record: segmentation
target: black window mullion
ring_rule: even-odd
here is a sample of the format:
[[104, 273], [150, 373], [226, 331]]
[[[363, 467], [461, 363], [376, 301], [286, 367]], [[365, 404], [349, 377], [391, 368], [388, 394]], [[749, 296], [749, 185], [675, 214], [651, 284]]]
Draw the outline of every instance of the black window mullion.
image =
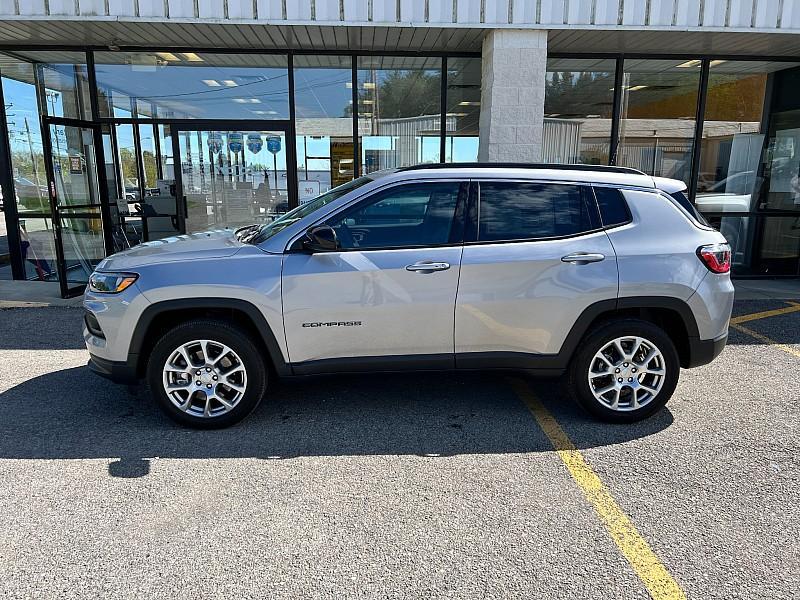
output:
[[358, 56], [354, 53], [351, 57], [351, 77], [352, 99], [352, 112], [353, 142], [353, 150], [354, 166], [353, 168], [354, 178], [358, 178], [361, 174], [360, 161], [359, 136], [358, 123], [358, 66], [357, 64]]
[[695, 202], [697, 183], [698, 185], [703, 130], [704, 126], [706, 100], [707, 96], [710, 66], [710, 59], [703, 59], [700, 78], [695, 126], [695, 133], [693, 141], [690, 181], [688, 188], [688, 198], [691, 203]]
[[297, 166], [296, 141], [296, 117], [295, 94], [294, 67], [293, 55], [289, 54], [287, 57], [287, 65], [289, 104], [289, 121], [288, 126], [285, 132], [286, 136], [286, 165], [288, 205], [290, 209], [296, 207], [299, 203], [299, 188]]
[[622, 90], [624, 75], [624, 59], [622, 55], [618, 55], [616, 59], [614, 92], [612, 114], [608, 165], [616, 165], [619, 142], [619, 137], [621, 113]]
[[448, 75], [447, 66], [447, 58], [442, 56], [441, 64], [440, 113], [440, 163], [444, 163], [445, 161], [447, 126], [447, 79]]
[[134, 157], [137, 167], [138, 173], [138, 185], [140, 196], [140, 202], [144, 203], [145, 195], [145, 177], [144, 164], [139, 127], [138, 123], [132, 126], [133, 131], [134, 151], [135, 156]]

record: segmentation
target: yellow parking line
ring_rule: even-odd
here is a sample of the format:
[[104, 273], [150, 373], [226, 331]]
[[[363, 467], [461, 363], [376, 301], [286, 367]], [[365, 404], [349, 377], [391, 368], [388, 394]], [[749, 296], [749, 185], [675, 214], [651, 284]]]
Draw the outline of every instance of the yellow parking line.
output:
[[651, 597], [658, 600], [685, 599], [684, 593], [627, 516], [616, 502], [610, 492], [554, 418], [522, 380], [512, 379], [511, 384], [516, 394], [523, 400], [541, 428], [548, 438], [572, 477], [598, 515], [613, 540], [646, 588]]
[[787, 307], [765, 311], [734, 317], [731, 318], [731, 324], [738, 324], [750, 321], [787, 314], [800, 311], [800, 304], [794, 303], [788, 303], [793, 305]]
[[800, 358], [800, 350], [791, 346], [784, 344], [782, 344], [766, 336], [744, 326], [731, 322], [730, 326], [735, 329], [764, 343], [788, 353], [789, 354], [794, 356]]

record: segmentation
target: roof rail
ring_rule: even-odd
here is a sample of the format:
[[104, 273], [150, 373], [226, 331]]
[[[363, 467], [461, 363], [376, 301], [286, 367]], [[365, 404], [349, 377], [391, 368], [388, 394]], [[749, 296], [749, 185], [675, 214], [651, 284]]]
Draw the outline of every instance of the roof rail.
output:
[[615, 166], [578, 164], [521, 163], [503, 162], [492, 163], [486, 162], [463, 162], [461, 163], [428, 163], [397, 168], [396, 172], [408, 171], [426, 169], [467, 168], [503, 168], [526, 169], [542, 169], [599, 172], [642, 175], [647, 175], [641, 171], [632, 168]]

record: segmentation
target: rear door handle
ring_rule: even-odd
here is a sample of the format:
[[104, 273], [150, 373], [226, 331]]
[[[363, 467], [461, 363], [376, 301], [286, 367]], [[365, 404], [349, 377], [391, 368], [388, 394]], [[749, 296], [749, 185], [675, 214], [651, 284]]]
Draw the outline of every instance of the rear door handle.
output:
[[450, 264], [445, 262], [421, 261], [408, 265], [404, 268], [408, 271], [417, 272], [426, 272], [443, 271], [450, 268]]
[[605, 255], [598, 253], [575, 252], [562, 257], [561, 260], [563, 262], [577, 264], [585, 264], [602, 261], [605, 259]]

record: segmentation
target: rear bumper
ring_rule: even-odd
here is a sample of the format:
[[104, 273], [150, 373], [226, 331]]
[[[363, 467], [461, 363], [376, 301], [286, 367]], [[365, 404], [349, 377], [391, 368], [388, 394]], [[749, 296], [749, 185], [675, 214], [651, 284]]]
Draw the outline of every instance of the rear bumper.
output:
[[689, 362], [685, 368], [691, 368], [705, 365], [713, 361], [722, 351], [727, 343], [728, 333], [725, 334], [715, 339], [707, 340], [703, 340], [696, 338], [689, 338]]
[[132, 384], [138, 381], [135, 365], [128, 362], [118, 362], [105, 359], [90, 354], [90, 359], [87, 366], [95, 373], [116, 383], [127, 384]]

